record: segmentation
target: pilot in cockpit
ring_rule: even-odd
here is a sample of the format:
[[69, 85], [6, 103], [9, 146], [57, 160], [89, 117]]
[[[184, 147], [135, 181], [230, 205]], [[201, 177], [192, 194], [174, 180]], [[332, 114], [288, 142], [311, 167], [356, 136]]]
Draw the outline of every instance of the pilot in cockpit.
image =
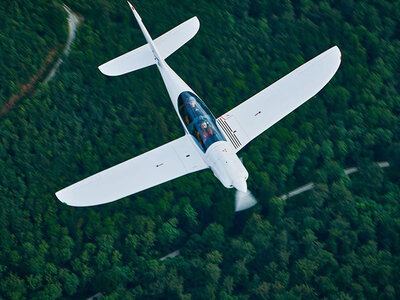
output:
[[202, 112], [197, 104], [197, 102], [195, 98], [191, 96], [188, 101], [189, 105], [185, 105], [185, 111], [186, 109], [185, 118], [185, 122], [187, 125], [191, 123], [194, 119], [202, 115]]
[[215, 138], [215, 133], [211, 125], [210, 127], [205, 120], [201, 124], [201, 128], [199, 131], [200, 136], [203, 143], [206, 148], [214, 142], [216, 137]]

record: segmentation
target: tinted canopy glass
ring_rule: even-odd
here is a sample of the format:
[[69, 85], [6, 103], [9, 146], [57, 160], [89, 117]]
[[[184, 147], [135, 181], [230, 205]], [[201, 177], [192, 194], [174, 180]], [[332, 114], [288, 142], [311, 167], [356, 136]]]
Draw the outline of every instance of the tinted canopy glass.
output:
[[211, 144], [217, 141], [225, 141], [225, 139], [218, 128], [214, 117], [201, 99], [191, 92], [182, 92], [178, 98], [179, 113], [185, 124], [187, 129], [201, 149], [205, 152]]

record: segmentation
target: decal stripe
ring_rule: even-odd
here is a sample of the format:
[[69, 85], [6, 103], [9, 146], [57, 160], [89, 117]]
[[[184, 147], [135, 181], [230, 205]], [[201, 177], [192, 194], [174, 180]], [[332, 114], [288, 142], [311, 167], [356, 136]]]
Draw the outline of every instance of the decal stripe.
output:
[[229, 131], [232, 135], [234, 140], [235, 140], [238, 145], [239, 148], [241, 145], [241, 144], [236, 135], [235, 136], [236, 130], [234, 132], [231, 128], [228, 123], [224, 120], [224, 125], [226, 125], [229, 130]]
[[237, 131], [233, 131], [227, 122], [226, 121], [224, 122], [225, 124], [229, 129], [233, 137], [233, 138], [236, 142], [238, 146], [237, 148], [241, 146], [241, 144], [239, 140], [235, 134], [233, 134]]
[[219, 125], [225, 134], [229, 139], [232, 145], [233, 145], [235, 149], [239, 148], [241, 145], [241, 143], [235, 134], [236, 130], [234, 132], [231, 128], [227, 122], [221, 118], [220, 117], [217, 121], [218, 125]]
[[227, 125], [226, 122], [221, 122], [223, 121], [217, 123], [221, 126], [221, 127], [226, 135], [229, 139], [235, 148], [235, 149], [237, 148], [237, 144], [230, 130], [229, 130]]

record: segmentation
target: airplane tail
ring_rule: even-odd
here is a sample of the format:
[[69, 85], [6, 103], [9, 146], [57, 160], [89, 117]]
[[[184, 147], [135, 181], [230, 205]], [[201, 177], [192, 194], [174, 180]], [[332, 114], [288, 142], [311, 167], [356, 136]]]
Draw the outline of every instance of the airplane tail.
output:
[[186, 21], [160, 36], [153, 41], [148, 32], [135, 8], [128, 2], [146, 40], [147, 44], [133, 50], [122, 55], [99, 66], [99, 70], [104, 74], [110, 76], [118, 76], [156, 64], [161, 67], [166, 58], [195, 36], [199, 29], [200, 25], [198, 18], [194, 17]]

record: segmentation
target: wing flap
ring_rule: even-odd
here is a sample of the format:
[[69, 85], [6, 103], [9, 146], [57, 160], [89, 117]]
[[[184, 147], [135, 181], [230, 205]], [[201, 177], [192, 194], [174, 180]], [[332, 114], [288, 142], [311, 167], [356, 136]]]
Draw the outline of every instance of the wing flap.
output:
[[150, 151], [105, 170], [80, 181], [57, 192], [56, 195], [60, 201], [72, 206], [90, 206], [102, 204], [114, 201], [146, 189], [192, 172], [198, 171], [208, 167], [205, 163], [200, 155], [195, 148], [189, 136], [184, 136]]
[[242, 103], [217, 119], [219, 124], [224, 121], [231, 129], [231, 133], [238, 138], [240, 145], [236, 146], [232, 143], [237, 152], [253, 139], [284, 117], [319, 92], [330, 80], [336, 72], [340, 64], [341, 58], [341, 54], [339, 48], [335, 46], [324, 52], [296, 69], [257, 94]]

